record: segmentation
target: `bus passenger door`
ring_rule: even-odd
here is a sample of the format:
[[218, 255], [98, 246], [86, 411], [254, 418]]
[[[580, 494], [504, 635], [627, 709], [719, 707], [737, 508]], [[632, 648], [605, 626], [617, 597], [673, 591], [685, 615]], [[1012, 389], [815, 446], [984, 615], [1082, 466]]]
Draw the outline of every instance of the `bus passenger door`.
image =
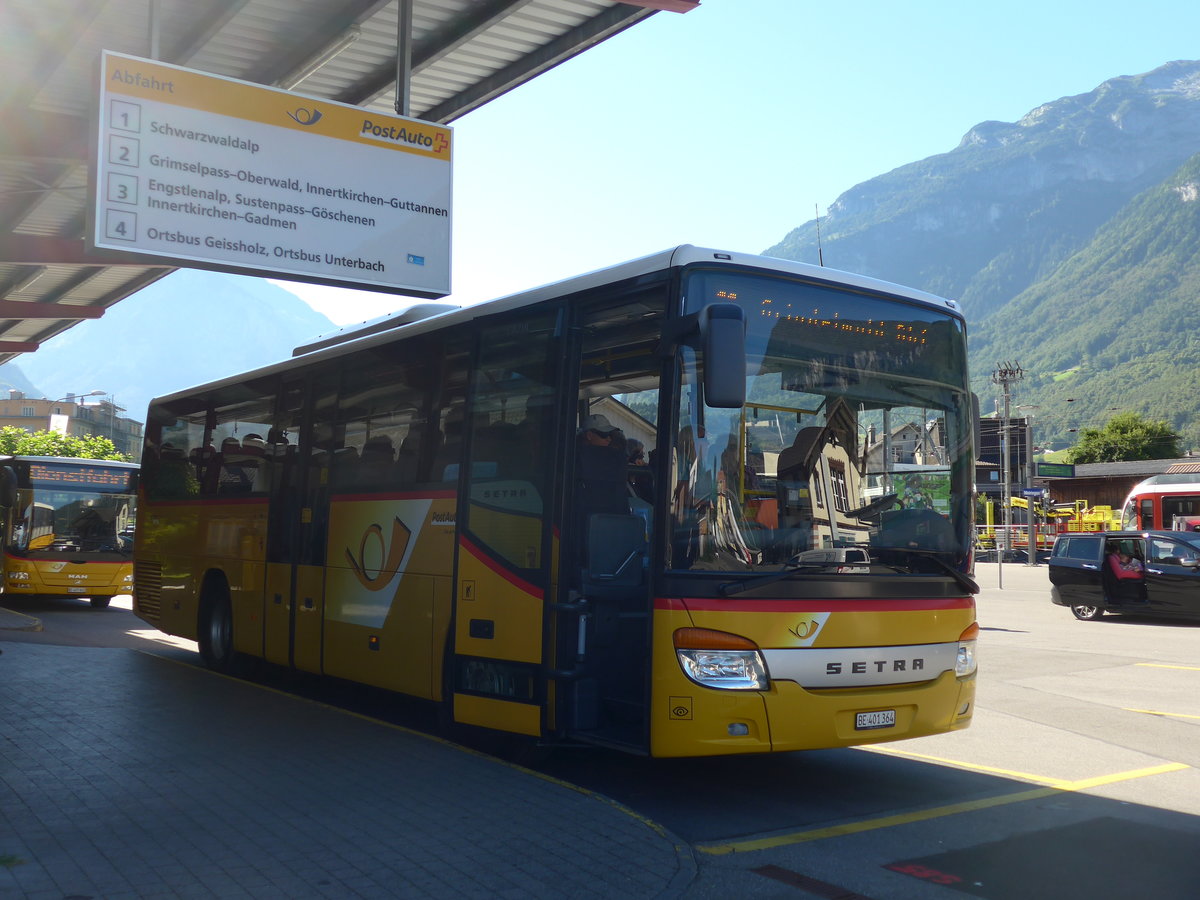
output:
[[445, 692], [452, 700], [454, 721], [537, 737], [542, 734], [546, 697], [545, 660], [547, 599], [551, 596], [551, 563], [555, 550], [550, 501], [560, 459], [554, 434], [562, 324], [557, 309], [523, 313], [484, 329], [480, 336], [467, 411], [466, 452], [460, 472], [455, 591]]
[[664, 359], [658, 353], [665, 316], [667, 289], [663, 283], [577, 310], [568, 380], [572, 406], [561, 435], [569, 464], [562, 485], [562, 550], [560, 556], [555, 648], [560, 729], [576, 738], [636, 749], [648, 747], [648, 696], [651, 659], [653, 540], [655, 517], [661, 514], [668, 468], [658, 457], [660, 386]]
[[324, 524], [327, 520], [329, 455], [314, 448], [304, 418], [307, 409], [330, 409], [335, 394], [315, 386], [310, 397], [309, 387], [299, 380], [286, 382], [281, 391], [275, 423], [267, 439], [266, 468], [270, 478], [270, 507], [267, 540], [267, 582], [264, 603], [264, 656], [268, 661], [316, 673], [322, 672], [322, 628], [324, 605]]

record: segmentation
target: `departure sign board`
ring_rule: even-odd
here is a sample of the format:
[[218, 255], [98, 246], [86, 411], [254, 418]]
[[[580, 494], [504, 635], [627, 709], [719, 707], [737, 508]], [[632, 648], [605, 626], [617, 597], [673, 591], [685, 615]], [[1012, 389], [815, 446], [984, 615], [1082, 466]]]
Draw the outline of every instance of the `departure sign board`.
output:
[[444, 127], [106, 51], [103, 56], [89, 236], [94, 247], [153, 255], [205, 267], [430, 297], [444, 297], [450, 290], [452, 130]]
[[39, 487], [58, 487], [66, 489], [106, 493], [121, 492], [132, 492], [132, 471], [127, 468], [108, 468], [89, 465], [29, 463], [29, 477], [32, 484]]

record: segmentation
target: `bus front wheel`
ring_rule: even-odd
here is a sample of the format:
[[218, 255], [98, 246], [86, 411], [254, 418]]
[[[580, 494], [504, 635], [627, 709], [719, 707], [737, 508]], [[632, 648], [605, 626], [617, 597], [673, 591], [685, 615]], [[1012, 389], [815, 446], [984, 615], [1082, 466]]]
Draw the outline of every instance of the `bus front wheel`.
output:
[[101, 609], [109, 607], [111, 597], [107, 596], [95, 596], [90, 599], [90, 603], [93, 608]]
[[206, 591], [206, 596], [201, 609], [198, 638], [199, 647], [202, 658], [208, 667], [219, 672], [229, 673], [233, 671], [235, 655], [233, 647], [233, 624], [230, 599], [227, 591], [213, 587]]

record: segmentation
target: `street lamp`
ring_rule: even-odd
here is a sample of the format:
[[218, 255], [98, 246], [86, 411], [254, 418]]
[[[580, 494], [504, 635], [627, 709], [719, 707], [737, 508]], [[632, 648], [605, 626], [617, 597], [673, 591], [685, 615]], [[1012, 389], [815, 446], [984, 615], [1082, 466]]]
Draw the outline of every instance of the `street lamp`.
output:
[[[74, 403], [88, 397], [105, 395], [107, 392], [98, 389], [82, 394], [69, 394], [50, 402], [52, 408], [54, 404], [66, 401]], [[55, 415], [51, 412], [48, 418], [48, 423], [51, 431], [55, 431], [54, 421]], [[61, 431], [64, 435], [69, 434], [69, 425], [64, 423], [61, 426]]]
[[102, 390], [97, 389], [83, 394], [70, 394], [52, 401], [52, 403], [56, 403], [65, 401], [69, 401], [73, 402], [87, 397], [96, 396], [102, 396], [107, 394], [107, 392]]

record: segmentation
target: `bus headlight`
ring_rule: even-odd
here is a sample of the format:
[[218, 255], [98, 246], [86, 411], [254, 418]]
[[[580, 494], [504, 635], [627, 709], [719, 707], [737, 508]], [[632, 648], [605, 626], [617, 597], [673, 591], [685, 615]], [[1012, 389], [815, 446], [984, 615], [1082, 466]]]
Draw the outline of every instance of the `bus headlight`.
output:
[[768, 688], [769, 678], [765, 661], [756, 644], [748, 639], [728, 633], [698, 628], [684, 628], [676, 631], [673, 637], [679, 664], [689, 679], [705, 687], [732, 690], [764, 690]]
[[955, 666], [955, 673], [959, 678], [974, 674], [977, 668], [976, 653], [976, 647], [979, 628], [977, 624], [973, 624], [960, 635]]

